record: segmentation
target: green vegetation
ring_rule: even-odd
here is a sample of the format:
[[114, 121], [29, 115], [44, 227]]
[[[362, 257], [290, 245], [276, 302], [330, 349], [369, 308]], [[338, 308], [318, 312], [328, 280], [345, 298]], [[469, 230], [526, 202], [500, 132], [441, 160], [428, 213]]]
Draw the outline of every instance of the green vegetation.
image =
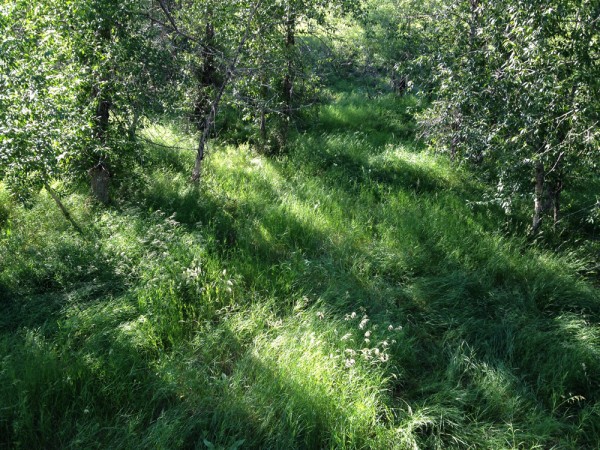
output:
[[431, 153], [414, 141], [413, 112], [422, 107], [415, 98], [385, 94], [371, 100], [359, 92], [338, 91], [321, 107], [318, 121], [293, 137], [288, 154], [274, 159], [259, 154], [246, 145], [216, 145], [207, 160], [202, 188], [189, 183], [189, 169], [195, 158], [194, 139], [173, 125], [148, 125], [142, 133], [148, 140], [139, 172], [111, 208], [100, 206], [84, 195], [53, 184], [84, 234], [75, 232], [44, 190], [25, 208], [0, 189], [0, 445], [9, 448], [493, 448], [596, 448], [600, 440], [600, 296], [582, 259], [530, 245], [525, 234], [503, 233], [504, 212], [478, 206], [484, 188], [467, 170]]
[[598, 150], [600, 143], [600, 9], [598, 2], [478, 0], [5, 0], [0, 3], [0, 449], [447, 449], [600, 449], [600, 186]]

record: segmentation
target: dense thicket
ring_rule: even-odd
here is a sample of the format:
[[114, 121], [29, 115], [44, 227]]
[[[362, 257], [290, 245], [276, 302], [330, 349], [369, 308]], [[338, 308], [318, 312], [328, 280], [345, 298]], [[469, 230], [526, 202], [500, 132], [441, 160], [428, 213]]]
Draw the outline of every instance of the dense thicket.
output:
[[356, 8], [348, 1], [261, 1], [115, 2], [99, 0], [71, 3], [44, 0], [32, 5], [27, 2], [5, 2], [2, 11], [2, 107], [2, 173], [15, 195], [24, 195], [26, 183], [38, 188], [56, 177], [90, 175], [94, 197], [107, 204], [110, 179], [128, 169], [135, 154], [135, 134], [141, 118], [158, 109], [171, 113], [184, 111], [196, 126], [200, 135], [197, 161], [191, 179], [198, 181], [205, 147], [225, 96], [229, 105], [242, 106], [246, 111], [239, 120], [258, 120], [263, 147], [268, 143], [267, 116], [278, 117], [278, 147], [285, 145], [287, 130], [307, 88], [298, 87], [299, 80], [306, 80], [296, 44], [296, 34], [312, 24], [324, 23], [326, 14], [336, 7], [349, 11]]

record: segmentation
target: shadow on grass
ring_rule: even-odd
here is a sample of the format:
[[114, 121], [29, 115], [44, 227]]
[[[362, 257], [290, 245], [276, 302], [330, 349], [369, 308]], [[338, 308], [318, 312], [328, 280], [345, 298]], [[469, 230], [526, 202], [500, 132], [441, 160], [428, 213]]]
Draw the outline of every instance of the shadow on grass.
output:
[[[263, 162], [263, 167], [255, 170], [243, 159], [226, 167], [213, 167], [208, 191], [196, 192], [169, 186], [169, 178], [146, 197], [151, 207], [177, 213], [177, 219], [190, 225], [199, 220], [214, 240], [212, 249], [225, 260], [230, 270], [241, 275], [247, 292], [262, 292], [278, 301], [281, 315], [287, 315], [295, 299], [305, 295], [326, 305], [340, 317], [363, 306], [381, 327], [391, 322], [403, 323], [418, 355], [402, 368], [408, 375], [390, 387], [396, 394], [394, 407], [425, 405], [436, 416], [452, 410], [457, 423], [433, 421], [416, 430], [427, 447], [450, 445], [452, 433], [497, 429], [522, 428], [521, 439], [529, 445], [594, 447], [600, 437], [596, 424], [600, 386], [593, 374], [600, 373], [598, 338], [600, 303], [598, 291], [577, 277], [568, 262], [536, 250], [523, 251], [524, 239], [506, 238], [487, 231], [479, 216], [465, 206], [464, 192], [471, 189], [398, 156], [389, 161], [378, 160], [388, 146], [410, 137], [413, 126], [403, 117], [387, 120], [394, 109], [391, 100], [370, 103], [358, 97], [324, 110], [314, 131], [299, 138], [297, 150], [280, 162]], [[248, 421], [254, 428], [262, 417], [248, 405], [249, 414], [232, 406], [238, 428]], [[268, 384], [280, 384], [271, 367], [258, 365]], [[303, 392], [293, 385], [284, 387], [303, 396]]]
[[[302, 148], [284, 160], [251, 167], [248, 157], [228, 166], [214, 167], [203, 190], [188, 186], [186, 177], [171, 169], [155, 171], [152, 183], [132, 201], [142, 205], [137, 220], [144, 221], [145, 211], [161, 210], [183, 224], [187, 233], [202, 237], [208, 252], [241, 278], [242, 304], [274, 298], [278, 315], [288, 317], [296, 300], [304, 296], [332, 311], [339, 320], [362, 307], [379, 327], [401, 322], [414, 346], [412, 360], [393, 353], [391, 367], [398, 363], [406, 374], [400, 381], [388, 381], [395, 395], [390, 406], [399, 410], [428, 409], [433, 417], [412, 430], [426, 448], [476, 441], [474, 434], [502, 429], [507, 437], [515, 429], [530, 430], [517, 436], [525, 445], [594, 447], [600, 437], [596, 424], [600, 387], [594, 374], [600, 373], [598, 330], [600, 315], [598, 291], [576, 277], [567, 262], [532, 250], [523, 252], [523, 241], [488, 233], [451, 182], [399, 157], [388, 166], [372, 158], [382, 151], [378, 141], [359, 136], [355, 141], [329, 141], [322, 135], [313, 138], [313, 148]], [[271, 364], [244, 353], [251, 345], [225, 327], [208, 348], [223, 354], [203, 354], [195, 347], [197, 361], [177, 361], [177, 346], [147, 354], [132, 341], [109, 333], [84, 346], [69, 369], [62, 368], [63, 355], [46, 362], [46, 351], [36, 353], [34, 338], [23, 368], [43, 364], [52, 371], [39, 385], [57, 384], [38, 405], [27, 399], [13, 398], [11, 405], [23, 404], [33, 412], [29, 428], [37, 428], [42, 417], [51, 417], [42, 429], [65, 425], [65, 433], [47, 437], [35, 434], [33, 443], [56, 446], [86, 432], [85, 442], [118, 442], [120, 447], [150, 447], [160, 441], [169, 447], [203, 447], [204, 439], [216, 445], [230, 446], [243, 439], [249, 447], [296, 448], [322, 446], [334, 425], [316, 397]], [[80, 424], [87, 430], [67, 425], [69, 403], [76, 409], [98, 410], [100, 415]], [[126, 314], [103, 322], [97, 313], [98, 328], [109, 330], [134, 319]], [[64, 395], [64, 410], [57, 414], [51, 410], [56, 395]], [[74, 373], [83, 385], [73, 388], [60, 384]], [[272, 397], [289, 399], [271, 410]], [[342, 121], [327, 126], [341, 129], [348, 125]], [[208, 341], [209, 333], [201, 329], [197, 334]], [[144, 227], [138, 228], [135, 237], [144, 238]], [[84, 340], [97, 333], [91, 326]], [[56, 298], [57, 308], [66, 298]], [[436, 419], [448, 413], [449, 420]]]
[[[199, 328], [191, 322], [183, 325], [172, 316], [172, 326], [183, 326], [188, 329], [179, 342], [168, 350], [155, 345], [153, 319], [140, 313], [136, 296], [127, 296], [82, 306], [63, 319], [59, 333], [50, 340], [36, 330], [23, 330], [16, 335], [0, 337], [0, 352], [11, 351], [3, 358], [0, 373], [0, 396], [3, 406], [0, 410], [0, 445], [9, 447], [38, 448], [62, 448], [69, 446], [92, 448], [211, 448], [279, 448], [284, 449], [347, 445], [353, 448], [363, 447], [373, 431], [368, 420], [352, 420], [355, 410], [344, 407], [362, 399], [349, 392], [337, 393], [331, 390], [328, 379], [311, 372], [311, 365], [298, 365], [303, 347], [296, 347], [288, 365], [270, 350], [268, 338], [259, 355], [255, 355], [249, 340], [230, 327], [227, 315]], [[308, 324], [303, 335], [310, 337], [313, 328]], [[302, 378], [310, 375], [315, 383], [308, 383]], [[321, 363], [320, 353], [310, 356]], [[340, 397], [350, 399], [340, 404]]]
[[108, 297], [116, 295], [125, 289], [123, 277], [115, 273], [114, 268], [95, 246], [94, 241], [99, 237], [94, 230], [89, 230], [85, 239], [71, 231], [50, 236], [40, 237], [33, 234], [27, 235], [31, 230], [24, 230], [24, 235], [16, 236], [4, 251], [14, 252], [10, 262], [0, 274], [0, 304], [5, 308], [0, 318], [0, 332], [13, 332], [23, 327], [34, 328], [42, 326], [54, 327], [58, 316], [63, 308], [79, 303], [85, 303], [99, 297]]

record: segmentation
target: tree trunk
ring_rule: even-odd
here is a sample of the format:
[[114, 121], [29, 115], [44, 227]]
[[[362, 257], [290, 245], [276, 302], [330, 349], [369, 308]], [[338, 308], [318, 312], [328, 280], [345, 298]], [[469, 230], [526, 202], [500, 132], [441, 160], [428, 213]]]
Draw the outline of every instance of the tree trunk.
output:
[[[110, 111], [112, 106], [112, 102], [107, 90], [110, 78], [107, 72], [101, 78], [101, 84], [95, 87], [93, 94], [96, 101], [96, 110], [94, 120], [94, 137], [103, 148], [106, 145], [110, 119]], [[104, 205], [108, 204], [110, 200], [109, 192], [110, 186], [110, 173], [108, 170], [105, 156], [101, 154], [97, 164], [87, 172], [91, 178], [91, 191], [93, 196]], [[110, 44], [111, 36], [111, 25], [105, 22], [105, 26], [99, 31], [99, 40], [106, 45]]]
[[[200, 181], [202, 164], [205, 154], [206, 145], [210, 134], [210, 130], [213, 125], [225, 90], [233, 76], [245, 45], [250, 34], [251, 24], [254, 17], [257, 11], [262, 4], [262, 0], [258, 0], [249, 15], [247, 25], [244, 34], [239, 43], [232, 61], [226, 69], [223, 80], [213, 100], [207, 104], [207, 109], [204, 120], [202, 121], [199, 129], [202, 131], [199, 142], [197, 154], [194, 168], [192, 172], [191, 181], [197, 185]], [[214, 34], [214, 29], [210, 23], [207, 27], [207, 34]], [[213, 49], [210, 49], [211, 54]]]
[[214, 49], [214, 42], [215, 34], [214, 25], [208, 21], [205, 28], [204, 42], [201, 53], [202, 67], [197, 73], [198, 91], [197, 97], [194, 106], [193, 120], [200, 132], [202, 132], [206, 117], [210, 112], [212, 96], [210, 90], [216, 88], [217, 84], [217, 69], [215, 64]]
[[64, 205], [59, 197], [49, 185], [47, 182], [44, 182], [44, 187], [59, 208], [63, 215], [66, 219], [73, 227], [78, 233], [83, 234], [83, 232], [81, 228], [75, 221], [72, 217], [70, 213]]
[[95, 118], [96, 125], [95, 130], [96, 139], [104, 145], [106, 142], [107, 134], [109, 126], [110, 117], [111, 101], [107, 94], [99, 89], [97, 89], [95, 95], [97, 100], [97, 104]]
[[477, 25], [479, 18], [478, 7], [479, 9], [480, 0], [470, 0], [470, 15], [471, 13], [470, 21], [469, 42], [471, 50], [475, 50], [475, 41], [477, 33]]
[[461, 126], [461, 117], [456, 109], [454, 109], [449, 113], [452, 115], [450, 127], [451, 134], [450, 147], [450, 158], [451, 162], [455, 162], [457, 158], [458, 147], [460, 143], [459, 133]]
[[200, 182], [201, 175], [202, 171], [202, 165], [205, 153], [205, 149], [207, 137], [207, 133], [202, 133], [199, 141], [196, 159], [194, 168], [192, 174], [191, 181], [196, 184]]
[[135, 141], [137, 132], [141, 118], [139, 110], [136, 104], [136, 107], [134, 107], [133, 116], [131, 124], [129, 125], [128, 132], [129, 138], [131, 141]]
[[450, 159], [453, 164], [456, 161], [457, 153], [458, 137], [457, 139], [456, 133], [453, 133], [451, 140], [450, 147]]
[[94, 198], [106, 206], [110, 201], [110, 195], [109, 191], [110, 185], [110, 179], [111, 175], [105, 162], [101, 161], [87, 172], [91, 179], [91, 190]]
[[264, 107], [261, 109], [260, 120], [260, 134], [262, 145], [263, 151], [266, 149], [267, 139], [266, 114]]
[[562, 174], [559, 174], [558, 178], [554, 185], [552, 192], [553, 210], [553, 221], [555, 232], [557, 226], [560, 219], [560, 209], [561, 205], [560, 202], [561, 193], [563, 189], [563, 179]]
[[[204, 42], [201, 55], [203, 62], [202, 68], [198, 74], [198, 95], [194, 107], [194, 121], [200, 134], [196, 159], [191, 179], [195, 183], [199, 183], [201, 175], [203, 160], [205, 156], [206, 143], [209, 137], [210, 129], [213, 123], [213, 105], [211, 92], [211, 88], [215, 89], [217, 85], [217, 71], [215, 63], [214, 50], [215, 29], [210, 20], [206, 25]], [[209, 19], [212, 15], [209, 10], [208, 15]]]
[[391, 85], [394, 92], [402, 97], [406, 93], [407, 87], [407, 79], [406, 75], [399, 73], [399, 68], [397, 64], [392, 68]]
[[261, 93], [260, 117], [259, 122], [260, 144], [261, 151], [264, 153], [267, 153], [267, 126], [266, 109], [266, 105], [268, 93], [268, 82], [265, 75], [262, 80]]
[[532, 235], [536, 234], [541, 226], [542, 222], [542, 216], [544, 209], [544, 193], [545, 173], [544, 166], [542, 161], [537, 161], [535, 165], [535, 180], [534, 203], [534, 210], [532, 228]]
[[295, 37], [296, 15], [291, 6], [288, 4], [287, 14], [285, 23], [286, 29], [286, 40], [285, 44], [287, 59], [287, 67], [283, 82], [284, 115], [283, 134], [284, 145], [287, 141], [287, 136], [290, 123], [292, 118], [293, 110], [294, 80], [294, 57]]
[[[105, 157], [101, 155], [97, 164], [87, 172], [91, 178], [91, 188], [92, 194], [97, 200], [106, 205], [110, 202], [110, 197], [109, 193], [110, 187], [110, 174]], [[96, 124], [95, 136], [101, 146], [106, 145], [110, 116], [111, 100], [103, 93], [99, 91], [97, 100], [98, 104], [95, 118]]]

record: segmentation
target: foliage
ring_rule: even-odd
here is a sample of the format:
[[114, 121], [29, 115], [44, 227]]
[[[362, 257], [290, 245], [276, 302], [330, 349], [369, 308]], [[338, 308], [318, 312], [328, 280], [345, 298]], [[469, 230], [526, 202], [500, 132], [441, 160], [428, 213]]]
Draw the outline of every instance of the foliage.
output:
[[[156, 93], [167, 94], [161, 85], [166, 75], [156, 67], [160, 60], [164, 66], [169, 60], [167, 51], [156, 46], [156, 32], [141, 20], [144, 5], [137, 2], [113, 2], [94, 0], [83, 2], [60, 2], [45, 0], [32, 5], [27, 2], [5, 2], [2, 12], [2, 72], [0, 76], [2, 91], [0, 110], [3, 128], [0, 136], [1, 174], [14, 194], [23, 198], [54, 178], [69, 179], [86, 179], [88, 169], [100, 160], [110, 160], [112, 174], [122, 178], [136, 159], [135, 130], [140, 116], [160, 106], [156, 100]], [[98, 105], [102, 100], [109, 104], [110, 126], [99, 132]]]
[[[532, 181], [537, 173], [536, 216], [544, 209], [542, 195], [554, 202], [555, 220], [558, 220], [560, 194], [579, 173], [597, 173], [597, 157], [598, 137], [595, 125], [599, 120], [598, 97], [600, 67], [598, 63], [598, 8], [593, 2], [508, 2], [464, 1], [444, 7], [445, 20], [438, 22], [439, 45], [431, 57], [437, 61], [437, 77], [439, 86], [435, 106], [424, 120], [437, 148], [445, 148], [452, 156], [477, 163], [490, 181], [497, 185], [497, 198], [509, 211], [517, 195], [533, 196]], [[539, 224], [534, 217], [534, 232]]]
[[86, 141], [85, 136], [90, 132], [90, 124], [82, 113], [81, 106], [77, 99], [77, 90], [85, 83], [71, 55], [74, 50], [71, 44], [58, 30], [53, 5], [49, 2], [41, 2], [34, 7], [27, 2], [5, 2], [1, 10], [0, 73], [0, 174], [5, 180], [9, 189], [24, 200], [31, 192], [31, 188], [38, 189], [61, 170]]
[[[600, 441], [600, 297], [598, 287], [598, 179], [597, 175], [598, 67], [597, 5], [591, 2], [426, 1], [240, 0], [123, 1], [103, 0], [26, 2], [15, 0], [0, 5], [0, 448], [376, 448], [594, 448]], [[534, 183], [536, 215], [546, 195], [563, 214], [553, 235], [560, 251], [548, 251], [522, 229]], [[78, 183], [99, 160], [124, 182], [111, 205], [93, 204]], [[216, 121], [217, 126], [202, 188], [189, 181], [189, 170]], [[311, 119], [299, 125], [299, 112], [320, 93]], [[416, 139], [419, 116], [434, 153]], [[327, 87], [313, 65], [330, 70]], [[221, 107], [224, 113], [211, 122], [200, 120]], [[52, 206], [57, 192], [63, 197], [62, 212]], [[345, 60], [353, 69], [341, 70], [332, 63]], [[384, 82], [406, 80], [406, 84], [384, 88]], [[286, 143], [287, 153], [271, 154]], [[82, 229], [76, 233], [64, 217]]]

